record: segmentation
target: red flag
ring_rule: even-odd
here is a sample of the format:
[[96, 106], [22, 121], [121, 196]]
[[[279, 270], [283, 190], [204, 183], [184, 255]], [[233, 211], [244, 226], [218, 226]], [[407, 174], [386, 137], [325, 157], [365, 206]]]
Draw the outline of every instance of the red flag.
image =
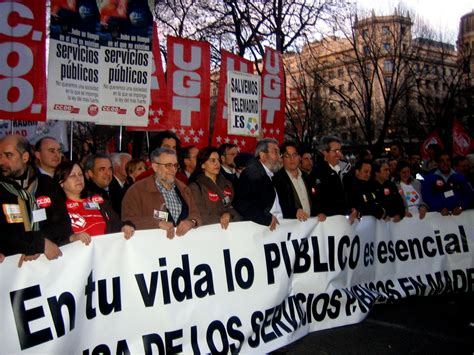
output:
[[168, 108], [167, 89], [159, 46], [159, 42], [156, 24], [155, 22], [153, 26], [152, 51], [154, 60], [153, 61], [153, 68], [151, 76], [150, 95], [150, 103], [148, 119], [148, 127], [127, 127], [127, 130], [132, 131], [151, 131], [164, 130], [168, 128], [163, 122], [168, 113]]
[[9, 2], [1, 2], [2, 8], [2, 22], [0, 34], [0, 46], [4, 62], [0, 63], [0, 118], [14, 120], [45, 121], [46, 117], [46, 70], [45, 66], [46, 54], [46, 1], [26, 1], [16, 0]]
[[215, 120], [212, 141], [212, 145], [217, 146], [224, 143], [231, 143], [237, 145], [240, 151], [252, 151], [255, 149], [256, 141], [256, 137], [250, 137], [230, 135], [227, 134], [227, 118], [228, 114], [227, 107], [227, 71], [237, 71], [247, 73], [253, 73], [253, 63], [250, 61], [239, 56], [223, 50], [221, 53], [221, 66], [219, 80], [219, 87]]
[[182, 145], [194, 145], [200, 148], [206, 147], [209, 142], [210, 93], [210, 43], [191, 40], [169, 36], [167, 42], [168, 63], [167, 68], [169, 113], [160, 123], [175, 133], [180, 138]]
[[457, 155], [461, 155], [465, 156], [472, 152], [474, 142], [458, 120], [454, 118], [453, 127], [452, 137], [453, 143], [453, 156]]
[[285, 83], [283, 62], [281, 53], [267, 46], [265, 50], [264, 63], [262, 77], [262, 122], [263, 136], [277, 139], [281, 144], [284, 139], [285, 115]]
[[423, 143], [420, 150], [421, 155], [423, 160], [429, 159], [428, 148], [429, 144], [438, 144], [441, 148], [442, 150], [444, 147], [442, 141], [437, 132], [438, 131], [433, 131], [426, 139]]

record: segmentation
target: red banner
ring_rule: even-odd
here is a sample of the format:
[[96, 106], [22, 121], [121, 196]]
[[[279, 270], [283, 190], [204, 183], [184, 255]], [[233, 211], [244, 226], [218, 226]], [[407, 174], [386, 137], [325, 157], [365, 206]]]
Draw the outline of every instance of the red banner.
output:
[[283, 62], [281, 53], [271, 48], [266, 47], [265, 52], [262, 76], [262, 122], [263, 136], [277, 139], [282, 144], [284, 139], [285, 117], [285, 83]]
[[46, 55], [46, 1], [17, 0], [9, 1], [0, 0], [0, 10], [2, 21], [0, 21], [0, 119], [17, 120], [42, 121], [46, 120], [46, 71], [45, 67]]
[[221, 53], [221, 66], [219, 80], [219, 87], [215, 120], [212, 141], [212, 145], [218, 146], [224, 143], [231, 143], [237, 145], [240, 151], [253, 151], [255, 149], [256, 141], [256, 137], [251, 137], [228, 135], [227, 119], [228, 115], [227, 106], [227, 71], [235, 71], [249, 73], [253, 73], [253, 63], [250, 61], [239, 56], [223, 50]]
[[466, 156], [466, 155], [470, 154], [473, 149], [474, 142], [458, 120], [454, 118], [453, 127], [452, 137], [453, 143], [453, 156], [458, 155]]
[[153, 26], [152, 51], [154, 60], [153, 61], [153, 67], [151, 76], [150, 97], [151, 100], [149, 108], [148, 125], [147, 127], [127, 127], [127, 130], [132, 131], [155, 131], [169, 129], [163, 123], [168, 113], [168, 108], [167, 89], [159, 46], [159, 42], [156, 23], [154, 21]]
[[427, 138], [423, 143], [420, 149], [420, 152], [423, 160], [429, 159], [428, 148], [429, 144], [437, 144], [443, 149], [444, 147], [441, 139], [436, 131], [433, 131]]
[[180, 139], [183, 146], [192, 144], [200, 148], [206, 147], [209, 142], [210, 93], [210, 44], [191, 40], [169, 36], [167, 42], [168, 63], [167, 68], [168, 94], [169, 114], [160, 121], [166, 128], [176, 133]]

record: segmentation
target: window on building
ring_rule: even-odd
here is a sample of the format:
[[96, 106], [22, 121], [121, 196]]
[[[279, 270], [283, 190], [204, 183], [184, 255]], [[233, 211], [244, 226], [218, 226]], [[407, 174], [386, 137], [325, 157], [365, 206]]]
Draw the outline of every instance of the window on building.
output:
[[388, 52], [391, 50], [391, 44], [387, 42], [386, 42], [384, 43], [383, 44], [383, 49]]
[[345, 69], [341, 68], [339, 69], [338, 70], [338, 78], [342, 78], [344, 75], [344, 70]]
[[343, 132], [341, 135], [341, 137], [343, 141], [347, 141], [348, 139], [348, 134], [347, 132]]
[[368, 34], [368, 30], [367, 29], [363, 29], [362, 32], [362, 36], [363, 38], [367, 38]]
[[351, 115], [350, 120], [351, 125], [355, 125], [357, 121], [355, 116], [352, 116]]
[[342, 126], [346, 126], [347, 124], [347, 118], [344, 116], [343, 115], [340, 119], [340, 125]]
[[345, 85], [341, 84], [339, 86], [339, 90], [342, 94], [344, 91], [344, 86]]
[[431, 89], [431, 82], [430, 80], [426, 80], [425, 83], [426, 90], [427, 88], [428, 90]]
[[353, 91], [354, 87], [352, 82], [349, 82], [348, 85], [348, 91], [351, 92]]
[[358, 137], [357, 132], [351, 131], [351, 140], [356, 142], [358, 141]]
[[334, 71], [329, 71], [328, 75], [329, 73], [329, 79], [334, 79], [335, 78], [335, 74]]
[[392, 72], [393, 70], [394, 64], [392, 60], [385, 60], [384, 63], [384, 71], [388, 72]]
[[365, 55], [369, 55], [370, 51], [370, 50], [368, 46], [364, 46], [363, 48], [363, 52]]
[[388, 35], [390, 32], [390, 30], [388, 26], [383, 26], [382, 29], [382, 34], [384, 35]]

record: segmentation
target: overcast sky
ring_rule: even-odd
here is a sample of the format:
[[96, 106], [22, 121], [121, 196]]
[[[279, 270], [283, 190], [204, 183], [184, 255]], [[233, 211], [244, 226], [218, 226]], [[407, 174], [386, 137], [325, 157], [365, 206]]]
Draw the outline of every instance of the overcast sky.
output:
[[[406, 0], [400, 2], [407, 8], [416, 13], [429, 23], [430, 27], [437, 31], [448, 34], [457, 38], [460, 18], [474, 9], [474, 0]], [[375, 8], [376, 12], [379, 11], [386, 15], [393, 12], [393, 9], [398, 6], [399, 1], [385, 0], [356, 0], [359, 7], [368, 9]]]

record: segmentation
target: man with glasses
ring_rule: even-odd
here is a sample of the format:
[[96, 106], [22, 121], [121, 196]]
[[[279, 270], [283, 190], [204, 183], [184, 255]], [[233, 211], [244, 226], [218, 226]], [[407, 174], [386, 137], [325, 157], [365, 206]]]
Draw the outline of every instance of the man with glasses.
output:
[[229, 143], [224, 143], [219, 146], [218, 150], [218, 154], [220, 159], [221, 165], [221, 172], [226, 179], [232, 182], [234, 190], [238, 181], [238, 176], [236, 170], [236, 165], [234, 160], [238, 153], [237, 145]]
[[122, 220], [129, 220], [139, 229], [152, 229], [159, 228], [165, 230], [168, 238], [172, 239], [175, 235], [181, 236], [201, 224], [201, 219], [190, 190], [184, 183], [176, 179], [176, 173], [179, 166], [175, 150], [164, 148], [158, 148], [151, 153], [150, 157], [154, 174], [142, 180], [135, 182], [128, 190], [122, 202]]
[[234, 206], [245, 220], [249, 220], [259, 224], [268, 226], [273, 231], [283, 216], [279, 201], [272, 180], [274, 174], [280, 170], [281, 166], [280, 149], [279, 151], [278, 142], [274, 139], [268, 138], [260, 140], [257, 144], [255, 154], [256, 161], [245, 169], [241, 175], [237, 186]]
[[302, 221], [307, 220], [311, 215], [315, 215], [312, 209], [312, 191], [316, 191], [311, 187], [308, 175], [300, 170], [299, 166], [301, 161], [301, 157], [297, 148], [294, 142], [285, 142], [280, 148], [283, 160], [283, 169], [276, 173], [273, 180], [282, 210], [284, 218], [295, 219]]
[[341, 215], [348, 216], [351, 225], [359, 213], [358, 211], [350, 205], [346, 188], [343, 183], [343, 177], [348, 171], [348, 165], [342, 165], [341, 159], [343, 158], [342, 151], [341, 141], [338, 137], [332, 136], [326, 136], [321, 139], [320, 150], [323, 155], [323, 161], [318, 166], [315, 173], [316, 182], [316, 210], [319, 221], [324, 221], [326, 216]]

